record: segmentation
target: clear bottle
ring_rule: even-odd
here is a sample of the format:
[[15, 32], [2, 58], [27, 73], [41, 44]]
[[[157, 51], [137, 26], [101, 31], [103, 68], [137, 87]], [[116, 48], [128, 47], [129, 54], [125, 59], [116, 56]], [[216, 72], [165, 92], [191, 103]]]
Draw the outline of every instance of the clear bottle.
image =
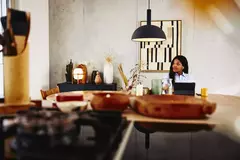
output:
[[172, 95], [173, 91], [172, 79], [168, 79], [168, 86], [169, 84], [168, 91], [168, 95]]

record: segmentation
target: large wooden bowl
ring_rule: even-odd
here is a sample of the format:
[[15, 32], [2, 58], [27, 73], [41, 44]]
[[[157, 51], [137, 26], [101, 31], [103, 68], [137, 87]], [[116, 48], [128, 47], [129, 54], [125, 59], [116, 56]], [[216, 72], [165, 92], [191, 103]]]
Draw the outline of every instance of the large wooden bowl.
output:
[[159, 118], [178, 119], [194, 119], [205, 118], [207, 114], [208, 115], [213, 114], [216, 109], [216, 103], [211, 103], [206, 100], [190, 96], [174, 95], [144, 95], [146, 96], [135, 97], [131, 97], [130, 100], [130, 104], [133, 109], [137, 112], [143, 115], [153, 117]]

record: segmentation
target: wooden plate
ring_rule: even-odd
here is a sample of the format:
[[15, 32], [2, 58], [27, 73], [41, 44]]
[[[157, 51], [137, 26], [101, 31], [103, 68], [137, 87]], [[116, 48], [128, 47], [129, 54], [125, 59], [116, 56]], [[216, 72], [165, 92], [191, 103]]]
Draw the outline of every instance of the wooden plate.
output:
[[172, 95], [144, 95], [146, 96], [134, 97], [130, 97], [130, 104], [133, 109], [137, 112], [146, 116], [158, 118], [177, 119], [193, 119], [206, 118], [207, 115], [209, 115], [213, 114], [216, 109], [216, 103], [212, 103], [202, 99], [193, 97], [192, 96]]

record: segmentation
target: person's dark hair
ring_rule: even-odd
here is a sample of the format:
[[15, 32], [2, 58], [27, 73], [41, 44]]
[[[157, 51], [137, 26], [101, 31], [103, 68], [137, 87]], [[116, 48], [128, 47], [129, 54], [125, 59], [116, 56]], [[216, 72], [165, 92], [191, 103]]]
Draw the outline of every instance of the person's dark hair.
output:
[[175, 82], [175, 72], [173, 72], [173, 68], [172, 67], [175, 59], [179, 60], [182, 64], [184, 68], [183, 71], [183, 72], [188, 74], [189, 66], [188, 67], [188, 62], [185, 56], [179, 55], [175, 57], [174, 58], [171, 62], [169, 76], [169, 78], [173, 79], [172, 80], [173, 85]]

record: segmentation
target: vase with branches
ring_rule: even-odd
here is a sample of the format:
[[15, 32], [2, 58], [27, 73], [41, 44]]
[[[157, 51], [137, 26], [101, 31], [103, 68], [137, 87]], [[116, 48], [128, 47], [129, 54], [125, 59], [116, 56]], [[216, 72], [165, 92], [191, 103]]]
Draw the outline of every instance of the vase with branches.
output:
[[128, 79], [124, 73], [123, 69], [122, 64], [120, 64], [118, 65], [118, 69], [124, 83], [124, 88], [121, 89], [125, 90], [129, 91], [130, 94], [131, 90], [139, 84], [140, 84], [144, 81], [142, 79], [147, 77], [143, 75], [142, 76], [141, 68], [144, 67], [145, 64], [141, 62], [140, 62], [136, 64], [135, 64], [133, 68], [130, 71], [130, 75], [131, 75]]
[[134, 68], [131, 69], [130, 72], [131, 75], [128, 80], [128, 85], [127, 90], [131, 90], [132, 88], [137, 86], [138, 84], [142, 84], [143, 80], [142, 79], [147, 77], [143, 75], [142, 76], [141, 67], [142, 69], [142, 65], [144, 65], [144, 64], [140, 62], [136, 64], [135, 64]]

